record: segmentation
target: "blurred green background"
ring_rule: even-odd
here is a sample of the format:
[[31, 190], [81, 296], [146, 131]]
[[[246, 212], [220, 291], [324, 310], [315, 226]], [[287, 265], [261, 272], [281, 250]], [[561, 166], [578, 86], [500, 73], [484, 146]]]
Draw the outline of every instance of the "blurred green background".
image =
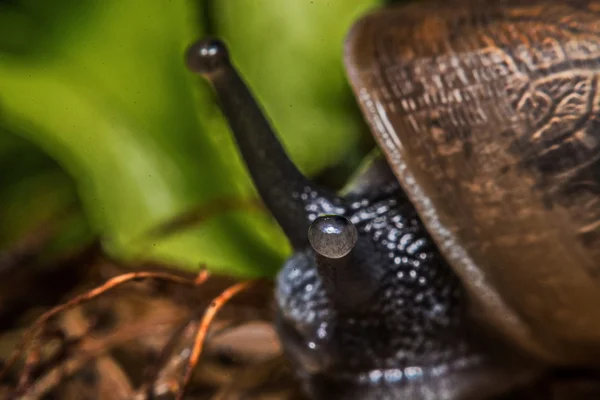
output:
[[42, 256], [82, 246], [99, 236], [108, 253], [122, 259], [152, 259], [193, 270], [205, 262], [213, 270], [242, 276], [273, 275], [291, 249], [268, 212], [240, 207], [239, 211], [222, 212], [166, 237], [149, 236], [146, 232], [173, 218], [226, 199], [242, 203], [257, 197], [207, 84], [184, 69], [183, 55], [188, 45], [201, 35], [212, 34], [225, 38], [235, 62], [270, 117], [291, 157], [306, 174], [334, 186], [339, 185], [365, 154], [372, 142], [348, 87], [342, 63], [342, 44], [346, 32], [357, 17], [384, 1], [375, 0], [0, 0], [0, 247], [6, 255], [23, 239], [39, 233], [50, 223], [55, 233], [43, 248]]

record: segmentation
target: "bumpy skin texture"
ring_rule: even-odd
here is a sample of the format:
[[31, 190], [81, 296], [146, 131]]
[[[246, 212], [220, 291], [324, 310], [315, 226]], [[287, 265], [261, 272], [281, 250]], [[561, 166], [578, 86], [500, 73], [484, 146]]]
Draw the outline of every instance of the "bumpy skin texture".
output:
[[346, 65], [352, 85], [362, 109], [390, 165], [447, 261], [459, 276], [480, 316], [494, 329], [535, 356], [560, 365], [597, 365], [600, 355], [600, 147], [600, 0], [423, 0], [416, 3], [382, 9], [362, 18], [353, 28], [346, 43]]
[[466, 398], [471, 391], [486, 393], [479, 385], [489, 384], [486, 389], [493, 391], [514, 379], [503, 375], [501, 384], [490, 384], [489, 380], [497, 379], [503, 373], [490, 367], [488, 358], [481, 353], [476, 340], [470, 337], [465, 317], [465, 295], [457, 278], [436, 249], [412, 206], [395, 182], [366, 198], [326, 200], [309, 188], [300, 196], [305, 200], [308, 219], [313, 221], [318, 215], [335, 213], [346, 216], [357, 228], [360, 242], [372, 244], [376, 249], [369, 260], [374, 269], [383, 269], [380, 289], [365, 303], [351, 310], [339, 311], [329, 298], [317, 270], [314, 251], [309, 247], [297, 252], [287, 261], [278, 277], [276, 294], [279, 332], [288, 356], [294, 362], [310, 394], [319, 399], [333, 394], [340, 398], [374, 399], [410, 396], [426, 399], [445, 399]]

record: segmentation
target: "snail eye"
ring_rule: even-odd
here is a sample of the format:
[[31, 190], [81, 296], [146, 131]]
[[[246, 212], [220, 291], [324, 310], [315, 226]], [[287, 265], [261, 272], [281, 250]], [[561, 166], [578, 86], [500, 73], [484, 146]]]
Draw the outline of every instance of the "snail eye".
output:
[[190, 47], [186, 55], [186, 61], [189, 68], [193, 71], [200, 74], [210, 74], [216, 72], [225, 66], [229, 64], [229, 56], [226, 45], [219, 39], [210, 38], [206, 39], [200, 40]]
[[358, 237], [356, 226], [345, 217], [340, 215], [325, 215], [315, 219], [310, 226], [308, 232], [308, 238], [311, 245], [315, 252], [324, 257], [331, 259], [339, 259], [344, 257], [350, 253], [356, 245]]

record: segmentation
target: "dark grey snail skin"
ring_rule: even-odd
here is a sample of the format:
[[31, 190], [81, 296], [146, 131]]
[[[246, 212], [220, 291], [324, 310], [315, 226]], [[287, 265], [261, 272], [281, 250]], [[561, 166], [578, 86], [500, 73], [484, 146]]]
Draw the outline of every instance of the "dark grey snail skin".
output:
[[[388, 176], [374, 187], [360, 176], [354, 189], [344, 197], [314, 185], [300, 173], [287, 156], [257, 104], [230, 62], [224, 43], [208, 38], [193, 45], [187, 53], [187, 67], [208, 79], [212, 85], [261, 197], [293, 245], [294, 253], [286, 262], [277, 278], [276, 300], [277, 310], [276, 325], [287, 356], [296, 368], [306, 391], [312, 398], [371, 399], [395, 398], [444, 399], [482, 398], [505, 389], [530, 376], [522, 371], [526, 365], [519, 359], [519, 369], [485, 347], [484, 333], [475, 330], [467, 321], [464, 292], [453, 271], [440, 255], [414, 209], [385, 165], [379, 161], [373, 166], [381, 171], [377, 176]], [[373, 169], [368, 169], [362, 176], [372, 174]]]

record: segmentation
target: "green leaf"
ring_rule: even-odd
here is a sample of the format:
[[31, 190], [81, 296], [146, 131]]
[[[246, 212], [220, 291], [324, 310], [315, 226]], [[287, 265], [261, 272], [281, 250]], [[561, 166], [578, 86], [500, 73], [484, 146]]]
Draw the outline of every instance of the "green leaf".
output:
[[[184, 69], [183, 55], [187, 46], [203, 33], [200, 21], [208, 17], [191, 1], [139, 0], [20, 0], [1, 6], [0, 28], [0, 124], [26, 136], [58, 161], [74, 178], [93, 229], [102, 236], [106, 247], [115, 255], [126, 258], [152, 257], [194, 270], [202, 261], [214, 270], [239, 275], [271, 275], [291, 249], [274, 221], [266, 212], [230, 211], [167, 239], [151, 240], [144, 234], [165, 221], [218, 198], [248, 199], [257, 196], [206, 85]], [[341, 67], [342, 38], [354, 16], [376, 1], [330, 1], [328, 7], [306, 1], [213, 1], [213, 22], [231, 43], [235, 60], [282, 132], [283, 141], [302, 169], [311, 175], [336, 162], [353, 150], [362, 130]]]
[[343, 43], [350, 26], [359, 16], [380, 3], [378, 0], [341, 0], [319, 1], [295, 0], [278, 1], [272, 0], [217, 0], [212, 2], [213, 6], [211, 15], [215, 33], [225, 38], [230, 46], [232, 57], [272, 120], [292, 158], [306, 174], [313, 175], [328, 167], [357, 157], [351, 152], [364, 150], [358, 146], [362, 136], [369, 134], [352, 96], [342, 62]]

